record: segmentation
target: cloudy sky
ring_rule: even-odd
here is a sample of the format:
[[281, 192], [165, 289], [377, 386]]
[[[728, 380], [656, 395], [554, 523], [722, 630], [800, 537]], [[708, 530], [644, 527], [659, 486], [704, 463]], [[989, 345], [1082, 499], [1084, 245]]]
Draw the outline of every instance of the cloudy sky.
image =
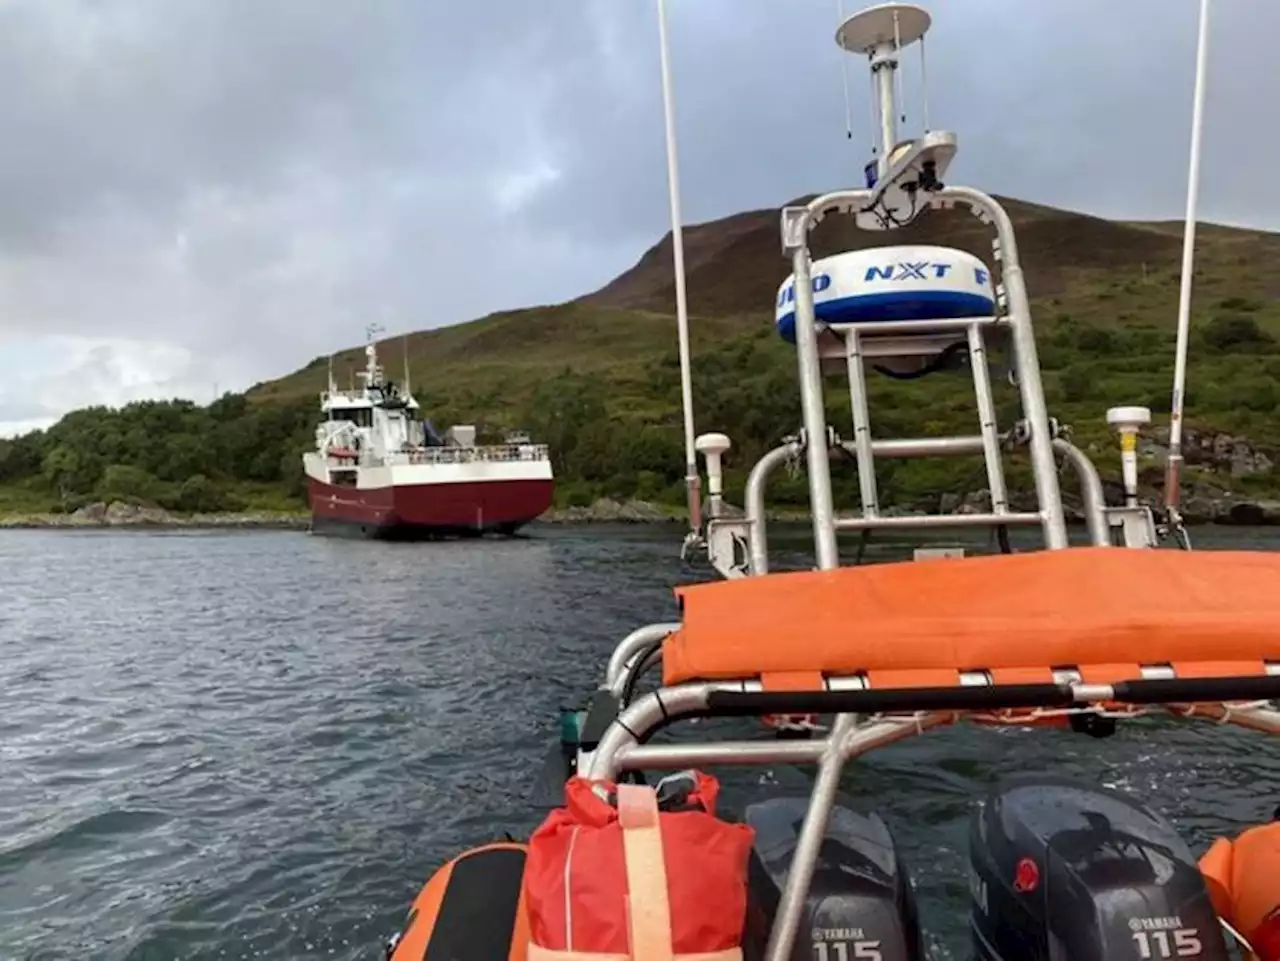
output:
[[[494, 310], [564, 300], [595, 288], [626, 268], [668, 228], [655, 0], [3, 0], [0, 20], [0, 434], [42, 424], [79, 405], [178, 395], [200, 400], [290, 371], [319, 354], [358, 342], [370, 320], [394, 333], [464, 321]], [[1176, 218], [1183, 204], [1198, 4], [1193, 0], [935, 0], [927, 51], [931, 120], [961, 136], [952, 178], [997, 192], [1112, 216]], [[857, 181], [869, 144], [868, 83], [861, 62], [849, 59], [855, 139], [846, 140], [836, 0], [668, 0], [686, 221], [700, 221]], [[1280, 126], [1270, 121], [1280, 89], [1273, 48], [1280, 24], [1276, 0], [1217, 0], [1212, 27], [1202, 208], [1205, 219], [1280, 229]], [[908, 92], [914, 91], [916, 61], [906, 58]]]

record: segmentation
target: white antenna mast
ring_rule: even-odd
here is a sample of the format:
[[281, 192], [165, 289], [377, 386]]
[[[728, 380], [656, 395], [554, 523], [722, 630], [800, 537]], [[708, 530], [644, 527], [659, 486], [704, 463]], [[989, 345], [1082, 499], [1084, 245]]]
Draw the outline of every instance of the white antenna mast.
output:
[[686, 479], [691, 536], [696, 536], [701, 528], [700, 481], [696, 458], [692, 396], [691, 370], [682, 227], [679, 192], [676, 138], [673, 98], [669, 59], [665, 5], [665, 0], [657, 0], [660, 52], [668, 175], [680, 363], [686, 466]]
[[1169, 523], [1176, 529], [1182, 528], [1179, 510], [1182, 455], [1183, 415], [1192, 289], [1194, 274], [1194, 255], [1197, 214], [1204, 96], [1206, 75], [1210, 0], [1201, 0], [1200, 7], [1195, 82], [1182, 259], [1174, 380], [1171, 403], [1170, 438], [1165, 477], [1165, 500]]
[[409, 352], [409, 345], [408, 332], [402, 333], [402, 344], [404, 375], [404, 388], [403, 392], [406, 397], [410, 396], [410, 375]]
[[948, 132], [927, 130], [919, 137], [899, 142], [900, 91], [897, 75], [901, 50], [921, 40], [923, 72], [923, 39], [932, 24], [929, 12], [912, 3], [890, 2], [870, 7], [842, 21], [836, 33], [836, 43], [844, 50], [866, 58], [871, 70], [873, 135], [873, 160], [864, 167], [865, 187], [874, 191], [873, 201], [855, 215], [859, 227], [868, 230], [886, 230], [906, 225], [927, 206], [921, 196], [940, 187], [946, 170], [956, 151], [956, 137]]

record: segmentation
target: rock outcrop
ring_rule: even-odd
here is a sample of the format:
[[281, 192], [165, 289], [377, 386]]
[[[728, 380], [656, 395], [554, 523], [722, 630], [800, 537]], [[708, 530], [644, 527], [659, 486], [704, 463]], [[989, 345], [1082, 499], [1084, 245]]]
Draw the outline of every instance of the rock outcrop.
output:
[[[1225, 433], [1185, 428], [1183, 435], [1183, 457], [1187, 465], [1236, 478], [1240, 478], [1271, 473], [1276, 467], [1276, 452], [1261, 449], [1245, 438]], [[1146, 458], [1152, 458], [1162, 463], [1167, 456], [1170, 431], [1167, 426], [1157, 428], [1139, 443], [1139, 456]]]
[[600, 498], [587, 507], [569, 507], [552, 509], [538, 519], [543, 522], [552, 523], [612, 522], [621, 523], [650, 523], [675, 521], [677, 517], [671, 512], [646, 501], [632, 499], [622, 502], [609, 498]]
[[310, 525], [307, 515], [261, 512], [178, 515], [154, 506], [144, 506], [115, 501], [110, 503], [98, 502], [86, 505], [71, 513], [53, 514], [11, 515], [0, 518], [0, 528], [55, 528], [78, 529], [105, 528], [266, 528], [304, 530]]

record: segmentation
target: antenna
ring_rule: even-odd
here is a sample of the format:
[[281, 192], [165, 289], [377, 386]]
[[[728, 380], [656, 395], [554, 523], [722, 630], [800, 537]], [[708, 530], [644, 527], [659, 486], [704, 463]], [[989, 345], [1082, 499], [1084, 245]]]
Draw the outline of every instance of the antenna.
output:
[[1204, 96], [1206, 75], [1210, 0], [1201, 0], [1199, 18], [1197, 53], [1182, 260], [1174, 380], [1171, 402], [1170, 437], [1166, 468], [1165, 487], [1166, 510], [1170, 524], [1177, 530], [1182, 527], [1179, 509], [1182, 448], [1183, 416], [1192, 288], [1194, 277], [1194, 253], [1198, 198]]
[[377, 360], [376, 335], [386, 330], [379, 324], [373, 323], [366, 326], [367, 344], [365, 349], [366, 361], [365, 370], [357, 375], [365, 378], [366, 389], [378, 386], [381, 382], [381, 373]]
[[402, 333], [402, 345], [404, 376], [404, 387], [403, 392], [406, 397], [410, 396], [410, 368], [409, 359], [408, 332]]
[[679, 349], [686, 467], [686, 480], [690, 528], [689, 538], [696, 538], [701, 530], [701, 514], [700, 481], [696, 458], [692, 396], [691, 370], [682, 227], [679, 192], [677, 150], [672, 86], [670, 70], [665, 5], [665, 0], [657, 0], [657, 7], [669, 190]]
[[[923, 40], [933, 21], [928, 11], [914, 4], [890, 2], [868, 8], [845, 19], [837, 30], [835, 40], [843, 50], [869, 58], [874, 105], [872, 111], [877, 129], [873, 137], [873, 159], [864, 167], [865, 187], [873, 191], [872, 201], [856, 214], [859, 228], [870, 230], [886, 230], [906, 225], [929, 205], [920, 195], [942, 189], [942, 178], [957, 149], [957, 137], [951, 132], [927, 130], [927, 94], [923, 74], [924, 67]], [[900, 93], [897, 75], [900, 52], [917, 41], [921, 43], [922, 95], [925, 106], [926, 128], [919, 138], [899, 140]]]

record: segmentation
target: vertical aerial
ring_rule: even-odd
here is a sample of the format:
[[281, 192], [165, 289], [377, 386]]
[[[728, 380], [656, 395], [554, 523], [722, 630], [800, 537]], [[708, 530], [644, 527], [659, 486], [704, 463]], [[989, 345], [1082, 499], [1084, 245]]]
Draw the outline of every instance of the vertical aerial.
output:
[[697, 539], [701, 526], [700, 477], [698, 471], [695, 446], [690, 353], [681, 210], [680, 205], [676, 135], [665, 4], [665, 0], [656, 0], [659, 32], [660, 62], [663, 97], [670, 208], [681, 380], [686, 482], [690, 528], [689, 539]]
[[1174, 379], [1171, 401], [1170, 435], [1165, 482], [1165, 502], [1168, 523], [1175, 529], [1182, 531], [1180, 511], [1180, 473], [1183, 460], [1182, 451], [1183, 416], [1191, 302], [1194, 277], [1194, 258], [1203, 118], [1203, 107], [1206, 77], [1210, 0], [1200, 0], [1197, 50], [1183, 244]]

